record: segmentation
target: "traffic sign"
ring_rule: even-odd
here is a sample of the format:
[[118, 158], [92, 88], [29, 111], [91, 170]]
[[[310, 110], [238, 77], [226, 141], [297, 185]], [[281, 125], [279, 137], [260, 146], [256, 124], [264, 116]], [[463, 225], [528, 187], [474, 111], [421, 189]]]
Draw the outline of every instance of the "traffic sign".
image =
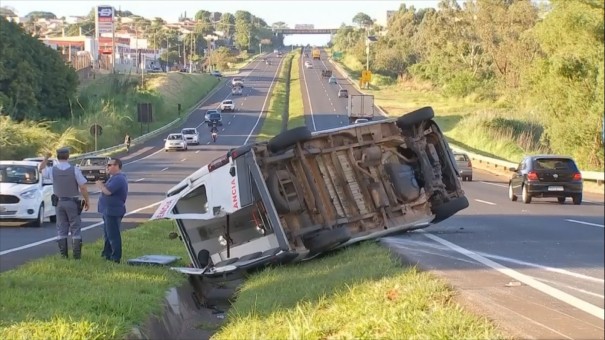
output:
[[361, 78], [362, 82], [370, 83], [368, 82], [370, 82], [372, 78], [372, 74], [370, 70], [362, 70], [361, 74]]
[[93, 124], [90, 128], [90, 132], [92, 136], [98, 136], [102, 135], [102, 130], [103, 130], [101, 126], [97, 124]]

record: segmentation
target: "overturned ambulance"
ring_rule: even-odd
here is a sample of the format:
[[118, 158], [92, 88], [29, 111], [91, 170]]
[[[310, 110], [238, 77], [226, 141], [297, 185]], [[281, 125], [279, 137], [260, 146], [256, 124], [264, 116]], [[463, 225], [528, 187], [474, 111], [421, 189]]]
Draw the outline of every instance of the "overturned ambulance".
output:
[[429, 106], [397, 118], [358, 124], [312, 133], [305, 126], [288, 130], [269, 140], [236, 148], [190, 175], [171, 189], [151, 219], [169, 218], [176, 221], [182, 239], [191, 257], [192, 268], [172, 268], [187, 274], [210, 277], [239, 272], [273, 263], [282, 263], [310, 258], [323, 252], [357, 242], [429, 226], [445, 219], [469, 206], [461, 186], [455, 160], [447, 142], [433, 118], [435, 114]]

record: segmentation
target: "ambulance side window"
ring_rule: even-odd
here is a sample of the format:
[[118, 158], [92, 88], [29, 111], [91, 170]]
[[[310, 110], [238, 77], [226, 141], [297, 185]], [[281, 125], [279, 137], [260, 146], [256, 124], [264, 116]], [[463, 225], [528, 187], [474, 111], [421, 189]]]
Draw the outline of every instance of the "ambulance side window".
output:
[[186, 212], [181, 210], [188, 210], [187, 213], [192, 212], [204, 214], [208, 212], [208, 199], [205, 185], [201, 185], [180, 199], [180, 203], [186, 203], [184, 204], [179, 204], [179, 213], [184, 213]]

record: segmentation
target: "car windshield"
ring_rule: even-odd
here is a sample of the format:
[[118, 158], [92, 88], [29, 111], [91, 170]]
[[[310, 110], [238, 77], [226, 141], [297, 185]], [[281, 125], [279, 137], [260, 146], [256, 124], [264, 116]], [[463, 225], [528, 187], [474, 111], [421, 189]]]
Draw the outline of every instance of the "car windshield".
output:
[[219, 113], [215, 110], [210, 110], [205, 113], [208, 115]]
[[39, 177], [37, 169], [35, 166], [21, 165], [0, 165], [0, 183], [34, 184], [39, 181]]
[[168, 140], [182, 140], [182, 135], [178, 134], [168, 135]]
[[184, 134], [196, 134], [196, 130], [194, 129], [185, 129], [181, 132]]
[[219, 120], [221, 117], [221, 115], [217, 113], [212, 113], [214, 114], [210, 114], [209, 119], [214, 120]]
[[540, 158], [535, 160], [535, 168], [541, 170], [561, 170], [578, 171], [575, 163], [573, 160], [564, 158]]
[[87, 159], [83, 159], [80, 164], [82, 166], [105, 166], [107, 163], [107, 159], [105, 158], [85, 158]]
[[230, 104], [234, 103], [230, 100], [227, 100], [223, 101], [223, 104]]
[[349, 91], [342, 89], [344, 90], [340, 90], [341, 93], [346, 93]]
[[467, 160], [467, 159], [466, 155], [462, 154], [455, 154], [455, 160], [461, 162], [466, 162]]

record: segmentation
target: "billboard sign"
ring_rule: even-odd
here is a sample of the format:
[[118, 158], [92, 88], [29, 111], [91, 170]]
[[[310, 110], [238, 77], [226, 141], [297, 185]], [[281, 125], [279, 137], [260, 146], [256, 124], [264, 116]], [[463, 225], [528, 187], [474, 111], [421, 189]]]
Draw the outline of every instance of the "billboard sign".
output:
[[96, 15], [96, 34], [98, 38], [101, 34], [106, 33], [113, 33], [114, 28], [113, 23], [114, 11], [112, 6], [97, 6]]

